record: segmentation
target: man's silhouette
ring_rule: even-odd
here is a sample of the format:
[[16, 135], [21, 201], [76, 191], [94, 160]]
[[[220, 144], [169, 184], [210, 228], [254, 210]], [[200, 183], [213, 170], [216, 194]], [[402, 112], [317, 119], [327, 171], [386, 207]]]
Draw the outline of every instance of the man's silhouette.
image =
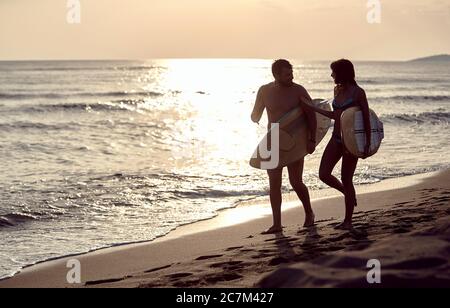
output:
[[[316, 141], [316, 117], [314, 112], [309, 108], [307, 104], [311, 104], [312, 100], [305, 88], [300, 85], [293, 82], [293, 69], [291, 64], [286, 60], [276, 60], [272, 66], [272, 71], [275, 81], [261, 87], [258, 92], [254, 108], [251, 117], [253, 122], [258, 123], [262, 116], [264, 109], [266, 109], [268, 117], [269, 123], [275, 123], [290, 111], [299, 106], [304, 109], [309, 128], [308, 152], [311, 154], [315, 151]], [[315, 217], [311, 206], [309, 192], [302, 180], [304, 164], [304, 158], [299, 158], [299, 160], [287, 166], [289, 174], [290, 183], [302, 202], [305, 212], [305, 220], [304, 227], [308, 227], [314, 225]], [[268, 171], [270, 186], [270, 199], [273, 215], [273, 226], [262, 234], [270, 234], [282, 232], [281, 213], [282, 194], [281, 193], [283, 167], [274, 169]], [[289, 131], [289, 126], [284, 130]]]

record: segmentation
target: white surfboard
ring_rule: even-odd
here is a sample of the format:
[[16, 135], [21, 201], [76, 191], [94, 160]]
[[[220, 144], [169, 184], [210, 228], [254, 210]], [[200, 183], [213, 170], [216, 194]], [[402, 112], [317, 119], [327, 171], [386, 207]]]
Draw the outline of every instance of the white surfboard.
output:
[[[364, 155], [364, 151], [366, 144], [366, 136], [362, 111], [361, 111], [359, 107], [352, 107], [343, 112], [341, 116], [341, 132], [343, 141], [346, 148], [350, 153], [357, 157], [362, 158]], [[384, 138], [384, 129], [383, 124], [373, 110], [370, 110], [371, 136], [371, 145], [369, 155], [369, 157], [377, 153]]]
[[[254, 152], [250, 161], [250, 165], [255, 168], [265, 170], [269, 170], [284, 167], [303, 158], [308, 154], [307, 149], [307, 145], [309, 138], [309, 129], [307, 123], [306, 117], [302, 108], [299, 107], [289, 112], [278, 121], [279, 127], [279, 142], [274, 146], [274, 150], [267, 148], [271, 148], [271, 130], [263, 138]], [[316, 113], [317, 120], [316, 139], [317, 145], [323, 140], [331, 124], [331, 120], [323, 115]], [[332, 111], [329, 102], [321, 99], [314, 99], [313, 104], [327, 111]], [[290, 132], [284, 129], [289, 126]], [[278, 163], [272, 164], [273, 161]]]

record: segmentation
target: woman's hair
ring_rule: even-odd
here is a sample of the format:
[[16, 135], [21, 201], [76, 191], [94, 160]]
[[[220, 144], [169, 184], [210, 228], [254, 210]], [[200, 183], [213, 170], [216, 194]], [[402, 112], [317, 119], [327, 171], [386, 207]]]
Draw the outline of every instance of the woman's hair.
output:
[[336, 84], [348, 84], [357, 85], [355, 78], [355, 71], [354, 66], [351, 61], [350, 61], [346, 59], [341, 59], [337, 61], [336, 61], [331, 64], [331, 69], [335, 74], [335, 80]]

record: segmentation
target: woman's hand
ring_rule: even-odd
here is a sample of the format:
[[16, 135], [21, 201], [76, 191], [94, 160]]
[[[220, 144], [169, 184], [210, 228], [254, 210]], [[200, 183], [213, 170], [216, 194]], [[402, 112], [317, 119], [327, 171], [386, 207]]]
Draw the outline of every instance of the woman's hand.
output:
[[340, 119], [340, 115], [342, 114], [337, 111], [332, 111], [332, 118], [330, 119], [337, 121]]

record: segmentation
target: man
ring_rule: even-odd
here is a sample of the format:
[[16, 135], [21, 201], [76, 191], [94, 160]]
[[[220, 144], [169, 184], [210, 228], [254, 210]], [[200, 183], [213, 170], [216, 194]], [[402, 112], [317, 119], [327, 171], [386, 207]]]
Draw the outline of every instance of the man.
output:
[[[305, 88], [293, 82], [293, 69], [291, 64], [286, 60], [276, 60], [272, 66], [272, 71], [275, 81], [261, 87], [258, 92], [255, 105], [251, 117], [253, 122], [258, 123], [265, 108], [267, 112], [269, 123], [276, 123], [280, 119], [288, 112], [299, 106], [303, 107], [309, 127], [310, 134], [308, 142], [308, 153], [312, 154], [315, 150], [316, 144], [316, 117], [314, 112], [309, 108], [307, 104], [311, 104], [312, 100]], [[303, 182], [304, 157], [286, 167], [288, 168], [290, 183], [302, 202], [305, 212], [305, 220], [304, 227], [309, 227], [314, 225], [315, 219], [310, 200], [308, 189]], [[281, 192], [283, 167], [268, 171], [270, 186], [270, 199], [273, 215], [273, 226], [262, 234], [273, 234], [282, 232], [281, 213], [282, 196]]]

